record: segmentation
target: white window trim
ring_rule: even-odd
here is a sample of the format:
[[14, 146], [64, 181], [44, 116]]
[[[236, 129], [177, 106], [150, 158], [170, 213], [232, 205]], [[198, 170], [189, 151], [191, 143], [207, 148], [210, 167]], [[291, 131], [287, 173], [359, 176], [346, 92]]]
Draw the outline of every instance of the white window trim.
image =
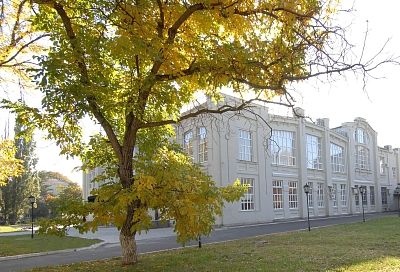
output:
[[296, 181], [289, 181], [288, 184], [288, 189], [289, 189], [288, 193], [289, 209], [295, 210], [293, 209], [298, 209], [298, 182]]
[[[253, 178], [247, 178], [242, 177], [240, 180], [242, 185], [249, 185], [248, 190], [245, 192], [240, 201], [240, 207], [241, 211], [246, 211], [244, 212], [250, 211], [254, 211], [255, 209], [255, 179]], [[245, 207], [245, 209], [242, 208]]]
[[270, 144], [272, 155], [272, 164], [279, 165], [292, 166], [296, 166], [296, 162], [295, 151], [296, 147], [295, 133], [291, 131], [279, 130], [272, 130]]
[[[307, 167], [308, 169], [323, 170], [322, 155], [322, 151], [321, 138], [317, 136], [309, 134], [306, 134], [306, 159]], [[313, 152], [316, 147], [316, 154]]]
[[243, 130], [239, 130], [239, 160], [244, 161], [253, 161], [253, 146], [252, 135], [251, 131]]
[[198, 159], [199, 163], [204, 163], [208, 161], [208, 155], [207, 136], [207, 129], [204, 127], [199, 127], [198, 130]]
[[[281, 180], [273, 180], [272, 185], [273, 191], [272, 189], [273, 197], [273, 208], [275, 211], [279, 210], [283, 210], [284, 206], [283, 196], [283, 181]], [[273, 189], [278, 189], [276, 190], [281, 192], [279, 193], [275, 193], [275, 190]]]
[[330, 156], [332, 172], [339, 173], [345, 173], [345, 160], [344, 147], [341, 146], [337, 144], [331, 142], [330, 145]]

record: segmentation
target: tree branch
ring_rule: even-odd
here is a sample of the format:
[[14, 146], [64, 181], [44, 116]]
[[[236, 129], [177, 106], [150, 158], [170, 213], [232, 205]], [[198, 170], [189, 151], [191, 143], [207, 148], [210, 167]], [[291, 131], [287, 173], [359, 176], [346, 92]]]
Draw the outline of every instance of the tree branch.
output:
[[175, 120], [172, 119], [152, 122], [144, 122], [139, 125], [140, 128], [148, 128], [162, 126], [170, 124], [176, 124], [181, 122], [187, 119], [196, 117], [203, 114], [222, 114], [228, 112], [234, 112], [244, 110], [249, 108], [253, 102], [261, 102], [294, 108], [294, 105], [281, 102], [271, 101], [258, 98], [254, 98], [256, 99], [251, 99], [244, 101], [240, 104], [235, 106], [229, 105], [223, 105], [215, 109], [203, 108], [198, 110], [194, 112], [191, 112], [182, 116]]
[[12, 61], [25, 49], [30, 46], [30, 45], [43, 38], [46, 37], [51, 36], [48, 34], [43, 34], [28, 42], [20, 47], [17, 52], [6, 60], [0, 62], [0, 66], [3, 66]]
[[[76, 39], [76, 35], [73, 29], [71, 21], [66, 12], [61, 4], [56, 2], [52, 0], [34, 0], [35, 3], [40, 4], [44, 4], [51, 5], [57, 12], [57, 13], [61, 18], [72, 49], [76, 54], [77, 58], [76, 61], [78, 66], [80, 70], [81, 78], [81, 83], [86, 86], [90, 87], [91, 85], [86, 64], [84, 58], [84, 54], [82, 48], [80, 48], [78, 43]], [[110, 142], [119, 160], [122, 161], [122, 149], [117, 137], [111, 125], [101, 111], [101, 109], [97, 103], [95, 96], [90, 96], [86, 99], [92, 113], [99, 122], [103, 128], [110, 140]]]

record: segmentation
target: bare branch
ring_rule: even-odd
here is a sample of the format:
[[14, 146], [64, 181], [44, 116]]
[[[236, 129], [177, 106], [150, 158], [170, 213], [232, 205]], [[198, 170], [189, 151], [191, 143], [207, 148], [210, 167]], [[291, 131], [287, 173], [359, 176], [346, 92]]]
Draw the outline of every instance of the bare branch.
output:
[[48, 34], [43, 34], [28, 42], [21, 46], [16, 53], [8, 58], [8, 59], [1, 62], [0, 61], [0, 66], [4, 66], [15, 59], [21, 52], [32, 44], [45, 37], [51, 36]]
[[252, 106], [251, 104], [255, 102], [261, 102], [283, 106], [292, 108], [295, 106], [290, 104], [286, 103], [279, 102], [261, 99], [262, 98], [253, 98], [255, 99], [244, 100], [241, 104], [237, 105], [229, 105], [225, 104], [215, 109], [206, 108], [202, 108], [192, 112], [186, 114], [181, 116], [175, 120], [172, 119], [152, 122], [144, 122], [139, 125], [140, 128], [145, 128], [156, 127], [171, 124], [176, 124], [188, 119], [196, 117], [205, 114], [222, 114], [228, 112], [235, 112], [247, 109]]

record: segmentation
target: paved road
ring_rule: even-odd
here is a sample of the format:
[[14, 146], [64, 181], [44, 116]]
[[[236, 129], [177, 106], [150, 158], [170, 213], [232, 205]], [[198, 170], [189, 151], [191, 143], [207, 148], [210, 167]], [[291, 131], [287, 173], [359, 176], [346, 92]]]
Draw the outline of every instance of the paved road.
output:
[[[51, 266], [92, 260], [96, 260], [121, 256], [121, 249], [118, 243], [107, 243], [97, 248], [39, 256], [27, 257], [22, 259], [8, 260], [0, 261], [0, 271], [4, 272], [9, 271], [19, 271], [36, 267]], [[303, 220], [298, 221], [280, 222], [248, 226], [230, 227], [225, 227], [217, 229], [208, 237], [202, 237], [202, 243], [205, 244], [238, 239], [267, 234], [307, 229], [307, 222]], [[160, 230], [164, 233], [170, 233], [170, 235], [161, 235], [157, 238], [156, 235], [143, 236], [137, 241], [138, 247], [138, 251], [141, 253], [151, 252], [182, 247], [182, 245], [176, 242], [176, 237], [168, 230]], [[321, 218], [311, 220], [311, 227], [320, 227], [338, 224], [343, 224], [362, 221], [361, 215], [353, 216]], [[385, 216], [393, 216], [395, 213], [377, 213], [366, 215], [367, 221], [370, 219]], [[195, 246], [198, 242], [194, 241], [185, 246]]]

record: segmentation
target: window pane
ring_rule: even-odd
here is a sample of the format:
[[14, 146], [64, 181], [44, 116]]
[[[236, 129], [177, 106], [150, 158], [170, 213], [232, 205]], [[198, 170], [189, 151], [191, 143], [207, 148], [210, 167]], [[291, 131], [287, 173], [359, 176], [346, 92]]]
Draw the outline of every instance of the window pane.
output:
[[297, 184], [299, 184], [295, 181], [290, 181], [288, 185], [289, 185], [289, 195], [288, 193], [289, 199], [289, 208], [293, 209], [297, 209], [298, 207], [298, 195]]
[[275, 210], [279, 209], [283, 209], [283, 181], [273, 181], [273, 207]]
[[254, 210], [254, 179], [250, 178], [241, 178], [241, 184], [243, 185], [247, 185], [248, 190], [247, 191], [243, 196], [241, 199], [241, 210], [244, 211], [249, 211]]
[[311, 135], [307, 134], [306, 137], [306, 152], [307, 164], [307, 168], [312, 169], [317, 169], [321, 170], [322, 169], [321, 150], [321, 138]]
[[208, 159], [207, 140], [207, 131], [205, 127], [199, 127], [198, 130], [198, 151], [199, 163], [203, 163], [207, 161]]
[[191, 130], [190, 130], [184, 133], [184, 141], [183, 146], [184, 152], [188, 155], [193, 158], [193, 134]]
[[277, 130], [273, 130], [271, 136], [270, 143], [272, 158], [272, 164], [285, 165], [294, 166], [296, 162], [295, 157], [295, 145], [294, 132]]
[[335, 172], [339, 172], [343, 173], [345, 172], [344, 153], [344, 148], [340, 146], [333, 143], [331, 143], [330, 146], [330, 154], [332, 171]]
[[252, 161], [252, 145], [251, 132], [249, 131], [239, 130], [239, 159], [241, 160], [248, 161]]

